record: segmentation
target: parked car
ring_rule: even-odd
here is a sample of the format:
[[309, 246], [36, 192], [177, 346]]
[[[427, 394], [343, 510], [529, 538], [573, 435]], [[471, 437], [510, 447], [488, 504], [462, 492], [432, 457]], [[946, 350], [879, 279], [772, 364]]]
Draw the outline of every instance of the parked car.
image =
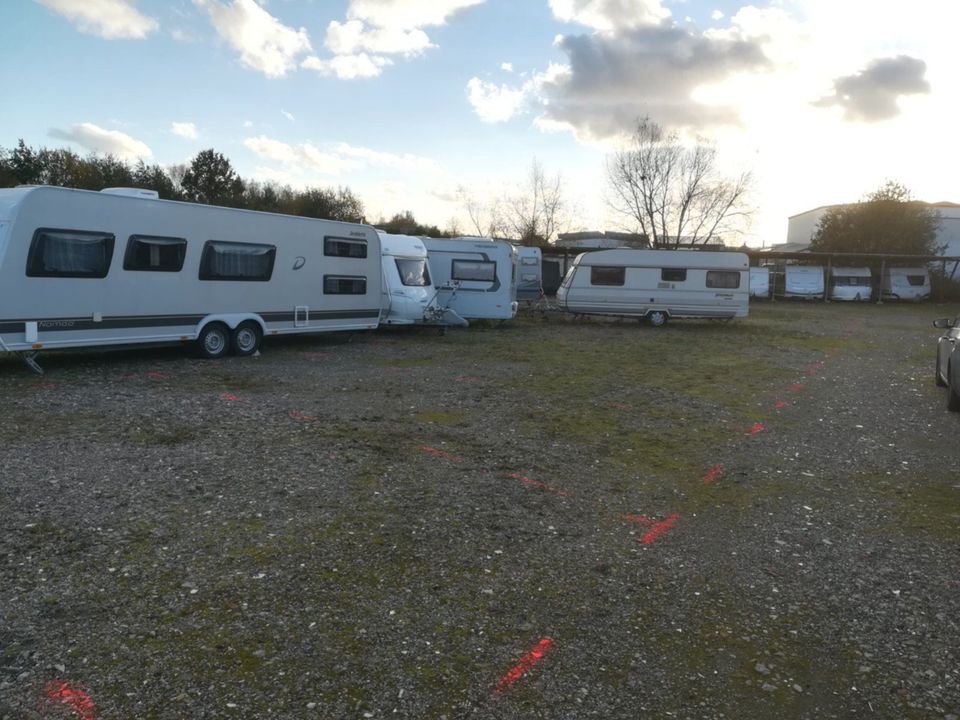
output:
[[935, 381], [938, 386], [947, 388], [947, 408], [952, 411], [960, 411], [960, 349], [960, 316], [952, 320], [945, 318], [935, 320], [933, 324], [936, 328], [948, 331], [938, 339], [935, 373]]

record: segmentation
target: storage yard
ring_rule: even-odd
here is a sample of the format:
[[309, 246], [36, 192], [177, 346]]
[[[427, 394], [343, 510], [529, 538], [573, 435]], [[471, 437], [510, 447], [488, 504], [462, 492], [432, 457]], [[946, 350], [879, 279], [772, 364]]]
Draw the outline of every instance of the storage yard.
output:
[[267, 341], [261, 356], [203, 362], [179, 347], [44, 355], [45, 377], [33, 376], [11, 357], [0, 360], [0, 395], [4, 403], [0, 554], [0, 718], [619, 718], [955, 718], [960, 714], [960, 425], [934, 382], [935, 318], [957, 315], [955, 306], [799, 303], [751, 304], [749, 318], [730, 322], [688, 321], [656, 329], [634, 322], [523, 313], [513, 322], [438, 333], [424, 328]]

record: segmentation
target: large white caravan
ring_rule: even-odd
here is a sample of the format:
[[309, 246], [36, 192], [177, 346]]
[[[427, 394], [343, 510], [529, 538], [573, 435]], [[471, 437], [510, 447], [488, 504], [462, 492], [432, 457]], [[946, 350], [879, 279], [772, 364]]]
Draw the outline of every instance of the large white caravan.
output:
[[744, 253], [674, 250], [613, 249], [579, 254], [563, 280], [557, 296], [560, 307], [572, 313], [623, 316], [645, 318], [653, 325], [660, 326], [672, 318], [730, 318], [747, 316], [749, 296], [749, 261]]
[[829, 284], [830, 288], [829, 295], [830, 300], [847, 301], [862, 301], [867, 302], [871, 300], [873, 287], [871, 269], [864, 267], [857, 268], [841, 267], [835, 267], [831, 269]]
[[195, 341], [199, 352], [206, 357], [255, 354], [264, 335], [372, 329], [380, 322], [382, 276], [379, 238], [373, 228], [360, 225], [162, 200], [146, 191], [94, 192], [52, 187], [27, 187], [0, 190], [0, 350], [29, 352], [47, 349], [143, 343]]
[[920, 301], [929, 299], [931, 291], [929, 271], [925, 268], [888, 267], [884, 269], [881, 281], [881, 289], [883, 299]]
[[542, 277], [542, 253], [539, 247], [515, 246], [517, 253], [517, 272], [516, 295], [517, 300], [535, 300], [543, 296]]
[[812, 299], [824, 299], [824, 267], [815, 266], [787, 265], [785, 269], [784, 282], [784, 297], [789, 298]]
[[469, 319], [512, 319], [516, 314], [518, 305], [516, 299], [516, 250], [509, 242], [477, 237], [463, 237], [450, 239], [424, 238], [434, 278], [434, 284], [439, 290], [439, 303], [455, 311], [459, 316]]
[[771, 290], [770, 281], [770, 269], [767, 267], [751, 267], [749, 271], [750, 293], [750, 298], [758, 298], [769, 299]]
[[452, 325], [467, 326], [467, 322], [450, 309], [439, 304], [439, 291], [433, 286], [432, 277], [427, 251], [422, 238], [406, 235], [390, 234], [378, 231], [380, 239], [384, 287], [383, 310], [380, 323], [403, 325]]

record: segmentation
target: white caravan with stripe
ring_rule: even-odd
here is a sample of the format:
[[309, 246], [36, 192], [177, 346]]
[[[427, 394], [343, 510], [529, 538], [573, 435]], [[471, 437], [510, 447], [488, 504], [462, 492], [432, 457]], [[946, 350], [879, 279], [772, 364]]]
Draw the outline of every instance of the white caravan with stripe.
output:
[[558, 290], [557, 299], [560, 307], [572, 313], [646, 318], [652, 325], [661, 326], [672, 318], [723, 318], [744, 317], [748, 315], [749, 289], [749, 260], [744, 253], [680, 250], [611, 249], [584, 253], [577, 256]]
[[439, 301], [465, 319], [512, 319], [517, 313], [516, 288], [517, 258], [516, 249], [509, 242], [478, 237], [464, 237], [449, 239], [424, 238], [434, 278], [434, 285], [439, 291]]
[[205, 357], [255, 354], [264, 335], [375, 329], [378, 325], [381, 308], [382, 275], [379, 237], [373, 228], [362, 225], [163, 200], [150, 191], [123, 189], [95, 192], [54, 187], [25, 187], [0, 190], [0, 350], [28, 352], [48, 349], [90, 347], [140, 343], [194, 342]]

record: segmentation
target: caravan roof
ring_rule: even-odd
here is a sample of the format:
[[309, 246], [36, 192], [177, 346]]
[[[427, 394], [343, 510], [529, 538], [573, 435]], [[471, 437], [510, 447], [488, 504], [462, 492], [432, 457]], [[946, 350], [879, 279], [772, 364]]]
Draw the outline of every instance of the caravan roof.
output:
[[599, 251], [582, 253], [576, 257], [575, 264], [580, 265], [628, 266], [633, 267], [642, 266], [674, 268], [716, 268], [749, 270], [749, 260], [747, 255], [739, 252], [700, 251], [686, 250], [682, 251], [631, 249], [612, 249]]

